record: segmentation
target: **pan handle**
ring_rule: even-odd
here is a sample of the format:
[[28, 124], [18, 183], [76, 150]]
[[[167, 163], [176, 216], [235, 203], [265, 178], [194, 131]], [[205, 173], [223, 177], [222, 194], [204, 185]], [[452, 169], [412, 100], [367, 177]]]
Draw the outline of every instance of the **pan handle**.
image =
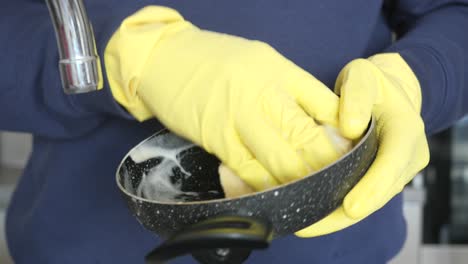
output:
[[264, 249], [268, 247], [272, 236], [271, 224], [250, 217], [236, 216], [218, 216], [203, 221], [186, 228], [172, 236], [162, 244], [147, 255], [146, 260], [147, 264], [163, 263], [168, 260], [182, 255], [191, 254], [201, 263], [242, 263], [250, 254], [253, 249]]

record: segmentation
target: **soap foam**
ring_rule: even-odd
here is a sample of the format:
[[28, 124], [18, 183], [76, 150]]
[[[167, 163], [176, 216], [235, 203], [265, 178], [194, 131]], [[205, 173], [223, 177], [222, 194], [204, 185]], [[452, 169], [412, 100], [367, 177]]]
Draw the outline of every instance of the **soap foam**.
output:
[[145, 198], [162, 202], [186, 201], [192, 197], [196, 197], [199, 195], [194, 192], [185, 192], [181, 190], [182, 184], [180, 180], [174, 182], [171, 180], [175, 174], [175, 170], [179, 169], [182, 173], [184, 178], [190, 177], [191, 173], [185, 170], [181, 165], [182, 153], [186, 150], [195, 146], [194, 144], [172, 134], [164, 134], [153, 138], [134, 149], [130, 155], [131, 159], [136, 163], [141, 163], [153, 158], [160, 158], [161, 162], [150, 170], [150, 171], [143, 175], [136, 191], [136, 195]]

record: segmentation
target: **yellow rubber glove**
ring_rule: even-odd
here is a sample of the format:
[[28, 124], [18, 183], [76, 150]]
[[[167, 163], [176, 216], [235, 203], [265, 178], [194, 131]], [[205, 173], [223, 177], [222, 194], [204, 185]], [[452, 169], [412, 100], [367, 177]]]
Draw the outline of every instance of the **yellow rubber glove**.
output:
[[105, 62], [111, 89], [115, 99], [140, 121], [155, 116], [172, 131], [194, 142], [216, 156], [252, 187], [259, 190], [302, 177], [311, 170], [320, 168], [334, 161], [342, 154], [327, 135], [324, 127], [315, 122], [337, 126], [339, 98], [318, 80], [282, 56], [267, 44], [229, 35], [201, 30], [183, 19], [181, 15], [169, 8], [150, 6], [127, 18], [110, 40], [105, 53]]
[[340, 72], [335, 88], [336, 93], [340, 94], [339, 128], [342, 134], [350, 138], [355, 138], [361, 135], [365, 130], [372, 114], [376, 117], [376, 129], [379, 145], [376, 158], [368, 171], [357, 185], [346, 196], [342, 206], [325, 218], [313, 225], [296, 233], [299, 237], [311, 237], [327, 234], [340, 230], [356, 223], [382, 207], [397, 194], [401, 192], [405, 185], [422, 169], [429, 163], [429, 151], [424, 129], [424, 123], [420, 116], [421, 100], [421, 93], [418, 80], [410, 68], [400, 55], [395, 53], [375, 55], [368, 59], [358, 59], [351, 62]]

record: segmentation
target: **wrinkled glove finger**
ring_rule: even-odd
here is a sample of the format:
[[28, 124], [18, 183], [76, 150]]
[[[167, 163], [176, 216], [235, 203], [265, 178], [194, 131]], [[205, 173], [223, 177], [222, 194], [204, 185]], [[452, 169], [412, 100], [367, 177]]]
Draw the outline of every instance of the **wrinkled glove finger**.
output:
[[385, 204], [389, 201], [396, 195], [401, 192], [404, 188], [414, 177], [418, 173], [425, 167], [426, 167], [429, 161], [429, 149], [428, 144], [424, 136], [416, 141], [418, 142], [416, 150], [411, 156], [416, 156], [420, 157], [420, 158], [411, 162], [407, 169], [403, 173], [401, 178], [396, 182], [392, 188], [390, 188], [388, 192], [384, 197], [380, 204]]
[[343, 229], [356, 223], [362, 220], [364, 218], [356, 219], [350, 218], [346, 215], [342, 206], [339, 207], [329, 215], [314, 224], [295, 233], [296, 236], [304, 238], [313, 237], [329, 234]]
[[338, 126], [338, 120], [339, 98], [332, 90], [314, 77], [299, 67], [295, 66], [293, 70], [291, 71], [288, 79], [283, 88], [291, 93], [294, 97], [296, 101], [307, 114], [318, 122], [336, 127]]
[[265, 100], [264, 110], [267, 116], [271, 117], [270, 121], [280, 132], [282, 136], [296, 151], [306, 162], [309, 167], [309, 172], [318, 170], [338, 159], [340, 156], [339, 148], [336, 146], [324, 127], [317, 124], [314, 119], [307, 115], [299, 105], [291, 98], [281, 93], [271, 93]]
[[[214, 142], [214, 152], [226, 166], [230, 168], [235, 174], [245, 181], [248, 185], [257, 190], [263, 190], [278, 185], [279, 183], [260, 163], [243, 143], [234, 129], [226, 129], [222, 131], [225, 133], [225, 137], [218, 137], [221, 139], [225, 138], [224, 144]], [[222, 149], [218, 149], [218, 147], [222, 146], [224, 147]], [[223, 186], [223, 188], [229, 188], [229, 186]]]
[[272, 176], [258, 160], [255, 159], [245, 160], [244, 162], [233, 167], [232, 171], [251, 187], [258, 191], [264, 190], [275, 186], [280, 185], [276, 178]]
[[[240, 123], [237, 128], [240, 137], [242, 141], [252, 154], [280, 183], [284, 183], [305, 176], [308, 172], [306, 164], [293, 148], [281, 135], [277, 130], [277, 129], [258, 116], [253, 116], [250, 120], [253, 124], [244, 124]], [[249, 181], [241, 174], [244, 180]]]
[[378, 122], [377, 132], [380, 140], [379, 147], [375, 160], [361, 180], [358, 183], [346, 196], [343, 203], [346, 214], [350, 217], [355, 219], [359, 219], [375, 211], [377, 207], [383, 206], [380, 202], [387, 193], [400, 178], [409, 166], [411, 161], [415, 159], [413, 156], [416, 138], [407, 133], [405, 125], [407, 123], [401, 121], [400, 118], [389, 118], [385, 121], [388, 116], [383, 114]]
[[[345, 137], [353, 139], [359, 138], [364, 133], [368, 126], [372, 114], [372, 110], [377, 98], [378, 85], [380, 85], [375, 75], [367, 65], [371, 63], [364, 60], [355, 60], [347, 65], [341, 72], [338, 77], [335, 86], [335, 92], [340, 95], [339, 118], [339, 128], [341, 132]], [[361, 70], [364, 69], [369, 68], [369, 71]], [[366, 66], [358, 65], [355, 64], [363, 64]]]

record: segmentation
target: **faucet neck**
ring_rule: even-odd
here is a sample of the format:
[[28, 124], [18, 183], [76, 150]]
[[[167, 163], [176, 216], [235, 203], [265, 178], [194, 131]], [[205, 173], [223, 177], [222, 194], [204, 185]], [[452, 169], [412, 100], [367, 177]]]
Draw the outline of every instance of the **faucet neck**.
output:
[[55, 31], [60, 59], [59, 66], [63, 90], [68, 94], [84, 93], [99, 90], [102, 86], [102, 73], [100, 65], [100, 60], [97, 54], [92, 26], [87, 16], [84, 4], [82, 0], [46, 0]]

